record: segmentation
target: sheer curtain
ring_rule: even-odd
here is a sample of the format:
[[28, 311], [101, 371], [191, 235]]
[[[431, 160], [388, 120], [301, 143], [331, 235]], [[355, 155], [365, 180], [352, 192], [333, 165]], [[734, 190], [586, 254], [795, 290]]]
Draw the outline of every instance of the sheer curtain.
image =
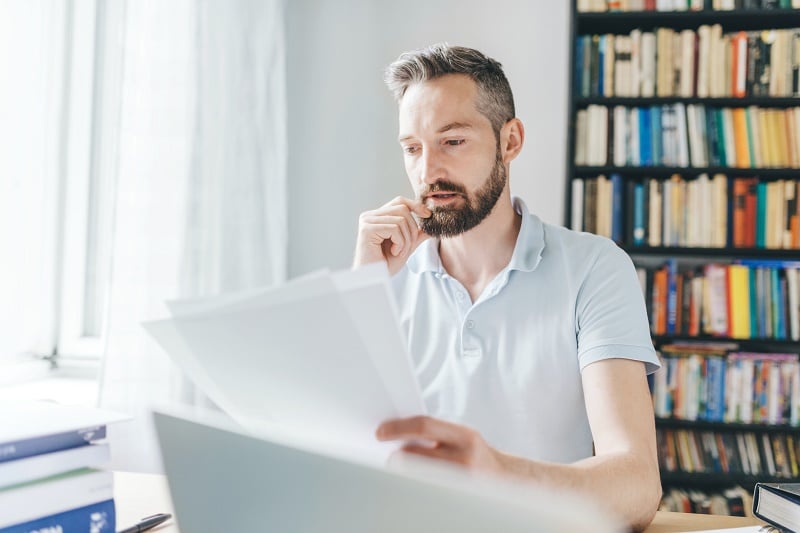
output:
[[204, 295], [274, 283], [285, 279], [287, 242], [286, 185], [286, 126], [283, 0], [189, 1], [151, 1], [127, 2], [124, 16], [123, 61], [113, 258], [107, 337], [100, 405], [135, 415], [135, 421], [110, 428], [114, 469], [160, 471], [160, 461], [147, 410], [154, 406], [178, 403], [196, 404], [204, 400], [139, 325], [144, 320], [165, 316], [164, 300]]

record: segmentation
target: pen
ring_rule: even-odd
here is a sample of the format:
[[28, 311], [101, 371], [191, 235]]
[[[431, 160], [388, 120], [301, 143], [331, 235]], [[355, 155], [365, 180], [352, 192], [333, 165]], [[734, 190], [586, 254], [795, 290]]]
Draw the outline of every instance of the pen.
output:
[[140, 522], [130, 527], [120, 531], [117, 533], [138, 533], [143, 532], [155, 527], [160, 524], [171, 518], [172, 514], [164, 514], [162, 513], [143, 518]]

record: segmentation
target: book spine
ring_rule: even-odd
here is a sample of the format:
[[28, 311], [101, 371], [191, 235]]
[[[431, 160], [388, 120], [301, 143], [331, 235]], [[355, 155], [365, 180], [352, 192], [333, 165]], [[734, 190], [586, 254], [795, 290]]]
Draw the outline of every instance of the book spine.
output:
[[32, 520], [0, 529], [0, 533], [44, 533], [57, 532], [69, 533], [73, 532], [114, 533], [116, 529], [116, 517], [114, 500], [110, 499], [101, 502], [60, 513]]
[[67, 432], [0, 443], [0, 463], [4, 462], [85, 445], [89, 443], [106, 437], [106, 425], [101, 425]]

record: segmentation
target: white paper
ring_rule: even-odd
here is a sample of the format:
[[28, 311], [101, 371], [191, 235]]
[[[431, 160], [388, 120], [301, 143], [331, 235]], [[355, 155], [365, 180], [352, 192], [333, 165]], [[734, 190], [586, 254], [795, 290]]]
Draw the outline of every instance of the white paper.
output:
[[383, 460], [397, 447], [397, 443], [378, 443], [373, 432], [386, 419], [423, 413], [423, 404], [398, 323], [385, 267], [382, 272], [374, 268], [331, 275], [323, 273], [277, 287], [234, 298], [224, 296], [217, 302], [210, 300], [188, 305], [173, 301], [174, 318], [142, 324], [208, 396], [246, 429], [257, 433], [284, 432], [300, 440], [318, 440], [333, 448], [348, 449], [376, 460]]

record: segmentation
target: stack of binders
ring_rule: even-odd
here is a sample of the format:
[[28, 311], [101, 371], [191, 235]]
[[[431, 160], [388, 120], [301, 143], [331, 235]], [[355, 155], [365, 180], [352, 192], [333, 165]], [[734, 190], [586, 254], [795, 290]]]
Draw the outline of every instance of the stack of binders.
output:
[[116, 525], [113, 495], [113, 472], [96, 469], [110, 460], [109, 444], [105, 441], [107, 424], [123, 420], [129, 417], [99, 409], [61, 405], [49, 402], [0, 403], [0, 533], [30, 533], [43, 531], [113, 533]]

